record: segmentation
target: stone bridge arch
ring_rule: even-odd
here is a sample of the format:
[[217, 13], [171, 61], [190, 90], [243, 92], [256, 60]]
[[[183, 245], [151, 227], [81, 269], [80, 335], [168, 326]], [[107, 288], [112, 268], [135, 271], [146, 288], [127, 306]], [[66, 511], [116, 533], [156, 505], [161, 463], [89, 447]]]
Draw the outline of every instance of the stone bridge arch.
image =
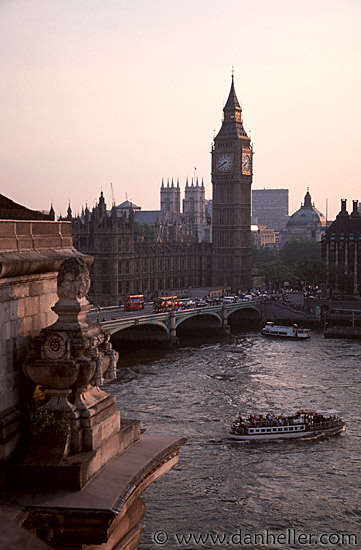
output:
[[190, 314], [186, 317], [180, 318], [176, 318], [175, 328], [177, 329], [182, 325], [189, 322], [193, 323], [195, 318], [199, 324], [204, 324], [210, 319], [215, 320], [211, 324], [218, 327], [222, 326], [222, 316], [220, 312], [212, 311], [199, 310], [195, 310], [194, 312]]
[[196, 308], [192, 310], [173, 311], [166, 313], [136, 316], [103, 322], [103, 328], [110, 333], [112, 342], [116, 349], [120, 349], [125, 342], [133, 343], [141, 342], [145, 344], [163, 342], [167, 341], [171, 345], [178, 342], [179, 337], [186, 336], [223, 335], [229, 333], [230, 329], [229, 325], [240, 323], [259, 322], [262, 316], [261, 301], [249, 303], [237, 303], [205, 308]]
[[158, 343], [163, 343], [167, 344], [170, 340], [170, 329], [165, 323], [153, 321], [155, 322], [143, 323], [133, 323], [128, 326], [120, 325], [122, 326], [113, 327], [108, 331], [111, 335], [111, 341], [114, 348], [119, 351], [125, 347], [129, 346], [133, 347], [141, 342], [142, 346], [154, 345]]
[[252, 305], [245, 307], [239, 308], [241, 307], [233, 307], [227, 308], [227, 322], [232, 326], [232, 322], [236, 324], [238, 323], [254, 321], [261, 321], [262, 315], [260, 308]]

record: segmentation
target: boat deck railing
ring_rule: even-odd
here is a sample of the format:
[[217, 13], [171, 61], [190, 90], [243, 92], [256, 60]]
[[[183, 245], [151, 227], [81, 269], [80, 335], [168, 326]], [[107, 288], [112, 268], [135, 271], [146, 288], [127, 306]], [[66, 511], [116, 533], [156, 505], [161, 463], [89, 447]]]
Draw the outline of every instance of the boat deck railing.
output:
[[342, 426], [345, 424], [340, 420], [331, 420], [327, 421], [318, 423], [313, 423], [309, 425], [309, 428], [313, 430], [326, 429], [338, 427]]
[[315, 422], [306, 422], [298, 423], [286, 422], [282, 424], [277, 423], [263, 422], [250, 423], [249, 425], [232, 424], [231, 429], [231, 433], [245, 434], [249, 434], [249, 429], [260, 428], [283, 428], [285, 432], [290, 431], [290, 428], [298, 427], [302, 427], [302, 431], [313, 431], [325, 429], [330, 429], [344, 426], [344, 421], [337, 419], [335, 420], [326, 420], [328, 421], [313, 423]]

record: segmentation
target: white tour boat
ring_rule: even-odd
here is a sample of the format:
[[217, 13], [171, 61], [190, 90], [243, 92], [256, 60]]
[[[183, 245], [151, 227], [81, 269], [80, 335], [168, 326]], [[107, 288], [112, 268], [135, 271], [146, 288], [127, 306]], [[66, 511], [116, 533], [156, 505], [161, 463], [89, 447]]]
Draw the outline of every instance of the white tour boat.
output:
[[291, 326], [281, 326], [277, 325], [273, 322], [267, 322], [265, 326], [261, 330], [262, 335], [270, 337], [283, 338], [287, 338], [301, 340], [309, 339], [311, 336], [310, 329], [306, 328], [302, 328], [295, 324]]
[[319, 411], [301, 410], [294, 414], [275, 416], [271, 414], [263, 415], [256, 415], [252, 414], [246, 419], [242, 419], [241, 415], [231, 426], [230, 433], [230, 439], [241, 441], [256, 441], [261, 440], [284, 439], [305, 438], [323, 435], [334, 435], [346, 430], [346, 424], [337, 414], [338, 411]]

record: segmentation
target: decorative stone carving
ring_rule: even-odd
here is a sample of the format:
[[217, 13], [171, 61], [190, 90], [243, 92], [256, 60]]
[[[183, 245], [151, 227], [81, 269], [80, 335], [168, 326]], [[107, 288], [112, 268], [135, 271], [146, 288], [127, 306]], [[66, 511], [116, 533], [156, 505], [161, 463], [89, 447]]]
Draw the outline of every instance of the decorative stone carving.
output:
[[57, 289], [59, 299], [53, 308], [59, 319], [52, 325], [42, 330], [39, 336], [32, 341], [24, 366], [24, 372], [34, 383], [41, 386], [47, 398], [44, 408], [59, 415], [67, 415], [71, 425], [69, 453], [96, 450], [104, 441], [119, 431], [120, 424], [119, 413], [116, 409], [115, 400], [100, 388], [105, 379], [116, 379], [117, 352], [112, 349], [109, 335], [104, 333], [100, 325], [89, 320], [87, 314], [91, 307], [86, 297], [90, 286], [89, 271], [84, 261], [79, 258], [69, 258], [62, 263], [59, 270]]
[[90, 278], [88, 269], [84, 261], [78, 258], [70, 258], [70, 259], [62, 263], [59, 270], [57, 282], [57, 291], [59, 298], [67, 298], [73, 300], [85, 297], [89, 290], [90, 286]]

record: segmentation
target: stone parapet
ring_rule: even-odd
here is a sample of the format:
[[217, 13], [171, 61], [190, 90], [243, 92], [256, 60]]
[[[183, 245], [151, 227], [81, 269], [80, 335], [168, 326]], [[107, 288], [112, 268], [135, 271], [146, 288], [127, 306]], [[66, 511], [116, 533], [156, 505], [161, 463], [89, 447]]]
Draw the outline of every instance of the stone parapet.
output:
[[0, 251], [28, 250], [31, 249], [36, 250], [60, 248], [67, 248], [73, 246], [73, 240], [71, 234], [71, 222], [37, 221], [0, 220]]
[[0, 220], [0, 278], [13, 277], [38, 273], [57, 272], [62, 261], [67, 258], [73, 256], [81, 257], [89, 266], [93, 259], [78, 252], [74, 249], [71, 233], [71, 222], [31, 221]]
[[31, 249], [15, 251], [0, 251], [0, 278], [17, 277], [17, 276], [53, 272], [57, 272], [63, 260], [73, 256], [80, 257], [90, 265], [93, 258], [85, 256], [78, 252], [73, 247], [67, 247], [69, 248], [36, 250]]

